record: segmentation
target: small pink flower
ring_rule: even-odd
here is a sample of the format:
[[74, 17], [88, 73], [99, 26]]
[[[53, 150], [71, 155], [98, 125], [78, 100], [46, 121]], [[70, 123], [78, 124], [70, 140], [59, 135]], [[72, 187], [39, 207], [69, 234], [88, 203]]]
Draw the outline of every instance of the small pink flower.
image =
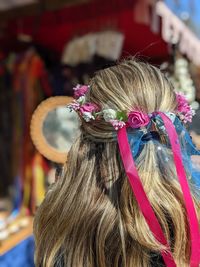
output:
[[67, 109], [68, 107], [70, 111], [74, 110], [75, 111], [79, 110], [80, 106], [80, 105], [75, 99], [72, 103], [67, 106]]
[[109, 122], [111, 123], [115, 130], [118, 130], [124, 127], [126, 124], [124, 121], [114, 120], [110, 120]]
[[138, 128], [146, 126], [150, 121], [150, 119], [148, 115], [148, 114], [145, 113], [140, 111], [131, 111], [128, 115], [128, 122], [130, 126], [130, 127], [134, 128]]
[[178, 104], [177, 109], [178, 112], [182, 112], [185, 113], [189, 111], [190, 111], [190, 107], [185, 96], [181, 93], [179, 92], [180, 93], [176, 93], [176, 100]]
[[87, 112], [94, 113], [92, 112], [96, 112], [100, 109], [99, 108], [96, 104], [92, 103], [85, 103], [87, 104], [83, 104], [80, 108], [80, 112], [82, 113]]
[[192, 120], [192, 116], [193, 118], [194, 113], [186, 98], [182, 93], [178, 92], [177, 94], [176, 92], [176, 98], [178, 106], [177, 107], [177, 112], [179, 116], [180, 119], [185, 123], [193, 121]]
[[182, 116], [184, 117], [183, 121], [184, 123], [191, 122], [192, 122], [192, 119], [195, 113], [192, 109], [184, 115]]
[[74, 96], [76, 99], [80, 97], [85, 95], [87, 92], [89, 88], [89, 86], [85, 85], [80, 85], [78, 84], [77, 86], [73, 88], [74, 90]]

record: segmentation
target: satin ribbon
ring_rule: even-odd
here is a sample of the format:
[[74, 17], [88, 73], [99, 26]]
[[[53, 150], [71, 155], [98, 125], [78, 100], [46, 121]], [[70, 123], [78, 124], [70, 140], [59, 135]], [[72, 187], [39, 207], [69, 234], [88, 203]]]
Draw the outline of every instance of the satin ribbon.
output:
[[189, 187], [187, 179], [182, 160], [181, 152], [181, 148], [180, 148], [178, 136], [176, 132], [175, 128], [172, 122], [168, 117], [168, 116], [161, 112], [157, 112], [157, 114], [159, 114], [163, 121], [166, 130], [168, 134], [171, 145], [172, 150], [177, 174], [181, 187], [183, 194], [183, 198], [184, 196], [186, 210], [187, 212], [189, 225], [191, 241], [191, 251], [190, 266], [193, 267], [198, 267], [200, 263], [200, 236], [198, 220], [197, 216], [192, 197], [191, 196]]
[[150, 229], [154, 235], [155, 238], [162, 244], [168, 248], [168, 250], [166, 251], [162, 251], [161, 253], [164, 261], [167, 267], [176, 267], [176, 264], [174, 260], [167, 241], [165, 237], [161, 227], [158, 221], [145, 192], [141, 181], [138, 174], [133, 158], [131, 150], [129, 145], [128, 140], [126, 129], [125, 127], [121, 128], [118, 132], [118, 142], [121, 156], [127, 176], [129, 180], [132, 189], [139, 206], [148, 224]]
[[[178, 178], [180, 183], [183, 194], [184, 199], [188, 218], [191, 240], [191, 252], [190, 267], [198, 267], [200, 262], [200, 236], [198, 220], [188, 184], [187, 179], [182, 160], [181, 151], [177, 134], [174, 126], [170, 119], [165, 114], [161, 112], [157, 112], [162, 119], [166, 130], [168, 134], [171, 145]], [[140, 179], [135, 165], [130, 147], [128, 141], [127, 133], [126, 132], [126, 128], [123, 128], [118, 131], [118, 142], [121, 156], [124, 166], [127, 175], [132, 189], [137, 201], [140, 208], [152, 232], [157, 240], [161, 243], [169, 248], [168, 244], [158, 221], [147, 197]], [[161, 252], [162, 256], [167, 267], [176, 266], [174, 261], [170, 249], [166, 252]]]

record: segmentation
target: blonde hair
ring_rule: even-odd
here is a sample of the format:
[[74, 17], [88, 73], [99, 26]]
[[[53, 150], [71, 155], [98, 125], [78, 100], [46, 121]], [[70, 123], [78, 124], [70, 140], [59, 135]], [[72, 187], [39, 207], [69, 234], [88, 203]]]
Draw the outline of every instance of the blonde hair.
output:
[[[82, 121], [81, 134], [69, 152], [68, 159], [63, 176], [48, 192], [36, 215], [34, 225], [34, 232], [36, 244], [35, 261], [37, 266], [52, 267], [62, 259], [64, 260], [64, 266], [77, 267], [141, 267], [154, 266], [153, 256], [159, 255], [163, 247], [153, 236], [139, 208], [131, 189], [122, 164], [116, 138], [116, 132], [109, 123], [102, 120], [89, 123]], [[90, 82], [90, 91], [87, 95], [88, 100], [99, 105], [103, 108], [111, 107], [117, 110], [129, 110], [139, 107], [148, 113], [155, 111], [172, 112], [176, 109], [175, 93], [172, 86], [162, 73], [154, 66], [132, 59], [128, 59], [115, 66], [99, 71]], [[156, 153], [156, 146], [150, 141], [145, 144], [136, 162], [138, 171], [148, 197], [169, 243], [178, 267], [188, 267], [190, 258], [190, 241], [186, 213], [183, 199], [172, 158], [167, 164], [159, 166], [159, 159]], [[194, 199], [196, 206], [199, 211], [199, 203]], [[163, 151], [170, 157], [170, 150]]]

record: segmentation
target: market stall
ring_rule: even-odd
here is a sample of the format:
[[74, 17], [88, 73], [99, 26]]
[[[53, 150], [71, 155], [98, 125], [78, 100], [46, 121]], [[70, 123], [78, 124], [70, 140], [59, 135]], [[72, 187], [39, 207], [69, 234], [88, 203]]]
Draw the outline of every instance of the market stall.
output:
[[[86, 84], [96, 70], [110, 66], [122, 58], [132, 55], [159, 66], [171, 80], [176, 90], [184, 93], [192, 106], [196, 111], [193, 124], [189, 126], [196, 143], [200, 145], [200, 111], [199, 107], [200, 95], [200, 41], [198, 9], [194, 6], [189, 5], [189, 1], [179, 1], [180, 5], [177, 8], [176, 1], [171, 0], [161, 1], [145, 0], [141, 1], [117, 0], [108, 1], [104, 0], [48, 1], [38, 1], [30, 0], [16, 1], [1, 1], [0, 6], [0, 120], [1, 127], [0, 142], [0, 159], [2, 166], [0, 185], [0, 229], [0, 266], [33, 267], [33, 260], [30, 255], [17, 265], [5, 264], [14, 255], [22, 252], [29, 246], [33, 257], [32, 219], [45, 194], [46, 187], [55, 180], [55, 174], [63, 162], [72, 142], [72, 134], [69, 129], [78, 128], [78, 124], [74, 123], [75, 119], [63, 113], [63, 99], [71, 99], [73, 88], [77, 83]], [[67, 119], [69, 127], [64, 127], [62, 123], [63, 118]], [[60, 138], [60, 143], [55, 141], [55, 136]], [[58, 124], [51, 125], [51, 118]], [[36, 116], [31, 117], [36, 109]]]

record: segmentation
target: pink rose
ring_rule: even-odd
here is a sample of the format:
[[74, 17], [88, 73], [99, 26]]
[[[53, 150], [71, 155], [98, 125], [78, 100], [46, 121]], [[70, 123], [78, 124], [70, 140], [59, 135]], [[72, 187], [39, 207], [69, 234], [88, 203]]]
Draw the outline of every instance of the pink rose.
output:
[[74, 89], [74, 96], [76, 99], [80, 97], [85, 95], [87, 92], [89, 88], [89, 86], [85, 85], [78, 85], [72, 89]]
[[150, 119], [148, 115], [148, 114], [145, 113], [140, 111], [133, 111], [128, 114], [128, 122], [130, 126], [130, 127], [134, 128], [138, 128], [146, 126], [150, 121]]
[[96, 112], [100, 109], [99, 108], [96, 104], [92, 103], [87, 103], [85, 104], [80, 107], [80, 111], [81, 113], [88, 112], [93, 113], [91, 112]]

